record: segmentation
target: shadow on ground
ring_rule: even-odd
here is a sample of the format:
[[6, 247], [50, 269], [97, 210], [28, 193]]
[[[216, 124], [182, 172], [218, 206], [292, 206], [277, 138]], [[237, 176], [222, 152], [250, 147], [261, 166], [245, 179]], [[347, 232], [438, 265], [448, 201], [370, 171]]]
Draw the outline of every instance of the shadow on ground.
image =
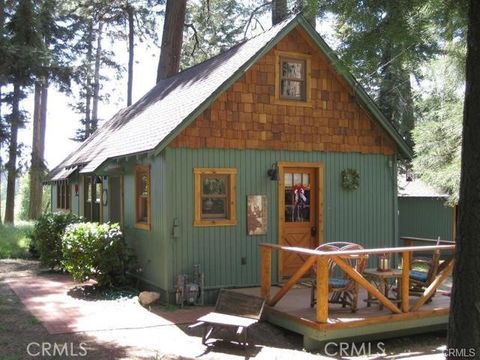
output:
[[6, 277], [16, 276], [20, 277], [33, 275], [31, 263], [17, 260], [11, 262], [3, 260], [0, 275], [0, 324], [0, 359], [5, 360], [9, 359], [46, 358], [65, 358], [78, 357], [83, 354], [82, 359], [115, 359], [128, 358], [129, 348], [110, 343], [99, 343], [97, 339], [81, 333], [71, 334], [61, 334], [55, 335], [49, 334], [39, 321], [32, 315], [26, 309], [19, 299], [5, 282]]

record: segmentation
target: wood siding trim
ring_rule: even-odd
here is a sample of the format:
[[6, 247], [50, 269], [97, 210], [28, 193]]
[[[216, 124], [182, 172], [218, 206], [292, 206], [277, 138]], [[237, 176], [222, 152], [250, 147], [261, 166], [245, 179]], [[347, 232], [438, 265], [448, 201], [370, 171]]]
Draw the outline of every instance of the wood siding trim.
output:
[[[236, 200], [237, 196], [236, 192], [237, 188], [236, 181], [237, 169], [233, 168], [194, 168], [194, 205], [194, 221], [193, 225], [197, 227], [233, 226], [237, 224], [237, 216], [236, 212], [237, 202]], [[228, 175], [229, 192], [227, 200], [228, 204], [228, 215], [226, 219], [204, 219], [201, 215], [201, 176], [204, 175]]]
[[[324, 193], [323, 189], [324, 185], [324, 164], [319, 162], [315, 163], [303, 162], [293, 162], [279, 161], [277, 164], [279, 176], [278, 185], [278, 237], [277, 242], [281, 245], [284, 234], [285, 212], [284, 172], [286, 168], [306, 168], [315, 169], [316, 186], [317, 188], [315, 209], [316, 219], [315, 223], [317, 228], [316, 240], [318, 244], [324, 243]], [[281, 250], [278, 255], [278, 279], [282, 279], [283, 273], [283, 255]]]

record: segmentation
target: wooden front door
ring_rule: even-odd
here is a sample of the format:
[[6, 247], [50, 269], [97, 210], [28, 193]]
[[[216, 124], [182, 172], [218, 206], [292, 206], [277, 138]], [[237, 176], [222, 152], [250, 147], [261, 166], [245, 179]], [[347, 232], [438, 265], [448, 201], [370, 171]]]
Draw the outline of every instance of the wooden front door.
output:
[[108, 198], [109, 218], [109, 222], [123, 224], [123, 177], [119, 176], [109, 176], [108, 181]]
[[[280, 237], [281, 245], [287, 246], [309, 248], [315, 248], [318, 244], [319, 234], [318, 207], [318, 168], [312, 167], [283, 167], [280, 172], [281, 179], [280, 184]], [[291, 277], [299, 268], [303, 264], [307, 257], [303, 255], [282, 251], [280, 258], [280, 277], [283, 279]]]

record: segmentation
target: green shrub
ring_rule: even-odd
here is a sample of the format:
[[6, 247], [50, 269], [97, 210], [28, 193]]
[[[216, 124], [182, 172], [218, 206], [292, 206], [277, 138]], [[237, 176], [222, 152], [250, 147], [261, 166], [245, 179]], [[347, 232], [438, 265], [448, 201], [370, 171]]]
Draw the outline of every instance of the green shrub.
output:
[[82, 219], [73, 214], [53, 213], [48, 213], [41, 216], [35, 224], [32, 234], [32, 240], [30, 250], [33, 253], [38, 252], [38, 254], [42, 263], [52, 269], [56, 267], [61, 267], [63, 258], [62, 251], [62, 237], [67, 226], [73, 223], [78, 223]]
[[28, 258], [28, 248], [29, 246], [31, 233], [33, 228], [33, 223], [29, 222], [20, 222], [15, 225], [8, 225], [0, 224], [0, 259], [7, 258]]
[[79, 223], [68, 226], [63, 237], [62, 249], [63, 251], [63, 266], [72, 276], [77, 281], [84, 281], [91, 278], [96, 278], [99, 287], [123, 285], [125, 282], [125, 276], [128, 259], [126, 244], [122, 233], [118, 224]]

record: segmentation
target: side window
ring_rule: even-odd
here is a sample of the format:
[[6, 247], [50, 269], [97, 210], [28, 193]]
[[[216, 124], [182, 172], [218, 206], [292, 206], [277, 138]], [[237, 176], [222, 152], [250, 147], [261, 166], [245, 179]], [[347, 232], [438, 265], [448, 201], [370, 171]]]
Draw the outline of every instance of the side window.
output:
[[57, 189], [57, 199], [56, 197], [57, 204], [57, 208], [59, 209], [66, 210], [70, 210], [70, 184], [65, 181], [66, 182], [61, 182], [57, 183], [56, 187]]
[[213, 226], [236, 225], [236, 169], [228, 168], [194, 168], [195, 184], [195, 215], [194, 226]]
[[136, 222], [135, 227], [143, 229], [150, 230], [151, 223], [150, 192], [150, 166], [137, 166], [135, 169], [135, 200], [136, 198], [135, 209]]

